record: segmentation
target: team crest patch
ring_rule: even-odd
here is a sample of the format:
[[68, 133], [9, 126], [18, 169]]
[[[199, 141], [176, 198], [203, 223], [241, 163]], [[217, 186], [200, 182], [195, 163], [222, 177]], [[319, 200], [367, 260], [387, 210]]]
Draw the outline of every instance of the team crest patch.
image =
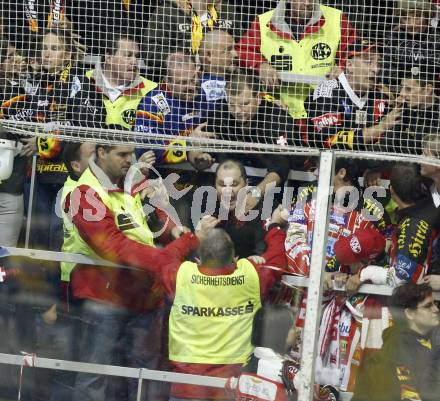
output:
[[205, 80], [201, 85], [202, 88], [206, 96], [206, 100], [209, 101], [214, 101], [221, 100], [226, 98], [225, 85], [226, 87], [226, 81], [214, 80]]
[[311, 52], [311, 56], [316, 60], [323, 60], [329, 57], [330, 57], [332, 51], [329, 45], [325, 43], [318, 43], [312, 47]]
[[125, 109], [121, 115], [124, 122], [129, 125], [132, 126], [135, 124], [136, 120], [136, 110], [134, 109], [127, 109], [126, 111]]

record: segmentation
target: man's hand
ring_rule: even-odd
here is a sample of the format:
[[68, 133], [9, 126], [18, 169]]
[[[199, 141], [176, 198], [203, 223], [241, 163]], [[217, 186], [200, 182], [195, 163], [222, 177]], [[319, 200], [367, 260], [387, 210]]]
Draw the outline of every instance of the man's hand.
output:
[[439, 291], [440, 289], [440, 275], [428, 275], [423, 278], [423, 282], [430, 285], [434, 291]]
[[195, 230], [195, 234], [198, 238], [200, 242], [201, 241], [204, 240], [208, 232], [212, 229], [218, 224], [219, 224], [220, 220], [211, 216], [204, 216], [199, 222]]
[[260, 80], [262, 84], [268, 86], [268, 87], [272, 87], [276, 86], [280, 84], [280, 79], [279, 79], [277, 70], [274, 68], [269, 64], [265, 62], [265, 63], [260, 64], [259, 73]]
[[143, 153], [141, 157], [139, 158], [138, 162], [147, 164], [146, 165], [146, 166], [141, 168], [141, 173], [147, 177], [148, 177], [149, 173], [149, 169], [152, 167], [156, 160], [156, 159], [155, 155], [153, 151], [150, 150], [144, 153]]
[[389, 130], [391, 129], [401, 121], [403, 109], [402, 106], [397, 106], [389, 113], [387, 114], [381, 122], [385, 130]]
[[284, 206], [280, 205], [273, 211], [271, 218], [271, 223], [280, 225], [281, 226], [285, 226], [288, 220], [288, 215], [289, 213], [287, 209], [286, 209], [282, 207]]
[[42, 315], [41, 315], [43, 320], [46, 324], [51, 325], [55, 324], [55, 323], [57, 319], [57, 308], [56, 304], [53, 304], [49, 309], [42, 313]]
[[169, 195], [166, 187], [163, 182], [162, 177], [157, 179], [151, 180], [148, 181], [148, 187], [143, 190], [140, 195], [143, 201], [147, 196], [149, 199], [149, 201], [152, 206], [160, 209], [165, 210], [169, 203]]
[[172, 239], [176, 239], [182, 236], [183, 234], [191, 232], [191, 231], [188, 227], [184, 226], [176, 226], [172, 228], [170, 232]]
[[327, 74], [326, 75], [326, 79], [331, 80], [335, 79], [343, 72], [339, 66], [335, 65], [336, 66], [333, 66], [331, 71]]
[[189, 137], [196, 138], [215, 138], [215, 133], [203, 131], [203, 130], [208, 124], [209, 123], [205, 122], [203, 123], [202, 123], [192, 130], [191, 135], [190, 133]]
[[364, 187], [366, 188], [372, 186], [381, 186], [381, 172], [376, 171], [368, 169], [365, 171], [363, 175], [364, 183]]
[[332, 289], [333, 289], [333, 274], [328, 272], [324, 272], [323, 283], [323, 291], [328, 291]]
[[255, 264], [265, 264], [266, 262], [265, 258], [261, 257], [263, 256], [256, 255], [253, 255], [248, 257], [248, 259], [252, 261]]
[[348, 277], [348, 275], [347, 274], [338, 272], [339, 273], [334, 273], [332, 278], [333, 282], [333, 289], [336, 290], [342, 290], [345, 288]]
[[355, 274], [350, 276], [346, 282], [345, 286], [348, 297], [349, 296], [355, 295], [358, 291], [358, 290], [362, 283], [358, 274]]
[[397, 106], [388, 114], [384, 118], [379, 124], [366, 128], [362, 130], [364, 142], [366, 144], [373, 143], [380, 139], [386, 132], [394, 128], [401, 121], [403, 108], [401, 106]]
[[214, 158], [208, 153], [203, 153], [195, 151], [192, 151], [188, 152], [188, 160], [193, 166], [196, 170], [200, 171], [205, 170], [211, 167], [215, 162], [215, 158]]
[[31, 156], [37, 153], [38, 149], [37, 144], [37, 137], [32, 137], [30, 138], [24, 138], [20, 140], [23, 144], [23, 146], [20, 152], [19, 153], [20, 156], [24, 156], [26, 157]]

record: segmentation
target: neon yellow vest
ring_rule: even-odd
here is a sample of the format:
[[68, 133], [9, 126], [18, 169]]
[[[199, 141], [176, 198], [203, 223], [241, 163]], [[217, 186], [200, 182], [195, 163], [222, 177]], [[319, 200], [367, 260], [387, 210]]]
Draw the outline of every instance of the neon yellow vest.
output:
[[247, 259], [240, 259], [234, 272], [230, 275], [214, 276], [208, 276], [201, 273], [195, 263], [185, 261], [179, 268], [176, 281], [176, 293], [169, 319], [169, 359], [178, 362], [218, 364], [232, 364], [245, 363], [253, 349], [250, 341], [254, 314], [261, 306], [259, 277], [253, 265]]
[[[100, 197], [107, 208], [111, 210], [114, 216], [114, 220], [116, 225], [123, 234], [129, 238], [142, 244], [154, 246], [153, 235], [148, 226], [145, 215], [142, 208], [141, 200], [139, 194], [132, 196], [123, 192], [109, 192], [103, 188], [89, 167], [82, 175], [75, 186], [86, 185], [92, 188]], [[76, 227], [72, 224], [68, 224], [69, 235], [67, 241], [65, 235], [65, 241], [63, 245], [63, 251], [78, 253], [95, 258], [99, 257], [88, 245], [81, 237]], [[66, 281], [70, 281], [70, 273], [74, 266], [65, 265], [65, 271], [62, 271], [62, 277], [67, 277]], [[71, 195], [72, 199], [71, 204], [75, 202], [75, 190]], [[106, 241], [106, 237], [100, 240]], [[109, 259], [114, 255], [108, 255]], [[66, 215], [64, 221], [68, 220]]]
[[[304, 75], [323, 76], [330, 72], [335, 63], [336, 54], [338, 50], [341, 34], [341, 11], [333, 8], [320, 5], [325, 21], [324, 25], [315, 33], [306, 35], [300, 42], [290, 39], [283, 39], [269, 28], [269, 23], [273, 15], [274, 9], [259, 16], [261, 40], [260, 49], [261, 53], [270, 64], [278, 70]], [[280, 100], [287, 106], [292, 117], [298, 119], [308, 117], [304, 107], [304, 102], [313, 89], [313, 85], [303, 84], [282, 84], [280, 91]]]
[[[136, 121], [136, 112], [138, 105], [145, 95], [147, 94], [157, 87], [156, 83], [141, 76], [140, 78], [144, 85], [144, 87], [133, 93], [120, 96], [113, 103], [105, 96], [103, 96], [103, 102], [106, 109], [106, 124], [117, 124], [131, 130]], [[89, 79], [93, 74], [93, 70], [87, 71], [86, 75]]]
[[[74, 190], [77, 186], [79, 182], [72, 180], [69, 175], [65, 182], [62, 190], [61, 201], [63, 220], [63, 235], [64, 233], [62, 248], [61, 248], [63, 252], [75, 252], [75, 245], [76, 239], [72, 232], [74, 227], [73, 223], [69, 220], [64, 212], [64, 208], [63, 208], [65, 200], [68, 194]], [[60, 262], [61, 272], [61, 280], [66, 282], [70, 281], [70, 275], [75, 265], [74, 263], [64, 262]]]

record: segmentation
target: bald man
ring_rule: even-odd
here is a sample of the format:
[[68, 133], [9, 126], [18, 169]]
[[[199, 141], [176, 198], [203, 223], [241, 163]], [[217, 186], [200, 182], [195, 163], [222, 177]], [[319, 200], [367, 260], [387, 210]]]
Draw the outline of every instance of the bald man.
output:
[[233, 37], [228, 32], [220, 30], [214, 30], [208, 32], [205, 36], [199, 51], [199, 58], [203, 73], [201, 81], [201, 86], [196, 101], [199, 105], [202, 114], [214, 110], [219, 107], [219, 103], [224, 103], [226, 99], [226, 94], [225, 90], [226, 82], [230, 76], [238, 71], [238, 55], [235, 49], [235, 43]]

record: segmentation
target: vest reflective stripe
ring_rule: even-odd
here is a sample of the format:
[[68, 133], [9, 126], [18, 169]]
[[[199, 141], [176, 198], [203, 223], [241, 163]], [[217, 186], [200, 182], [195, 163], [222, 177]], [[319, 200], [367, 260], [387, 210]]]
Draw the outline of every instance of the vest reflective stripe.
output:
[[[330, 72], [335, 63], [336, 54], [338, 50], [341, 36], [341, 11], [327, 6], [320, 6], [325, 22], [316, 33], [305, 35], [303, 39], [298, 42], [291, 39], [283, 39], [270, 29], [269, 23], [273, 15], [274, 9], [259, 16], [261, 40], [260, 49], [261, 53], [270, 64], [278, 70], [299, 74], [317, 76], [323, 76]], [[306, 84], [290, 84], [281, 86], [280, 99], [289, 109], [290, 115], [294, 118], [306, 118], [307, 114], [304, 108], [304, 102], [314, 87]]]
[[[69, 176], [65, 182], [62, 190], [61, 201], [61, 207], [63, 219], [63, 235], [64, 233], [62, 248], [60, 249], [64, 252], [75, 252], [75, 238], [72, 232], [74, 226], [69, 220], [64, 212], [63, 206], [66, 198], [68, 194], [74, 190], [78, 185], [77, 181], [72, 180]], [[75, 265], [74, 263], [64, 262], [60, 262], [61, 276], [61, 280], [66, 282], [70, 281], [70, 275]]]
[[[147, 94], [157, 87], [156, 83], [140, 76], [140, 78], [144, 85], [144, 87], [133, 93], [118, 97], [113, 103], [105, 96], [103, 96], [103, 101], [106, 111], [106, 124], [114, 124], [121, 125], [127, 129], [132, 129], [136, 121], [136, 112], [138, 105], [143, 98]], [[86, 75], [89, 79], [92, 76], [93, 70], [87, 72]]]
[[253, 348], [250, 343], [253, 318], [256, 312], [261, 306], [259, 277], [253, 265], [246, 259], [240, 259], [234, 272], [230, 275], [208, 276], [201, 273], [195, 263], [189, 262], [183, 263], [178, 270], [176, 282], [176, 293], [169, 319], [169, 348], [170, 360], [180, 362], [218, 364], [233, 364], [244, 363], [251, 353]]
[[[96, 192], [102, 200], [105, 206], [112, 211], [116, 225], [123, 234], [129, 238], [142, 244], [154, 246], [154, 240], [153, 235], [148, 226], [145, 215], [142, 208], [141, 200], [138, 193], [134, 196], [121, 192], [109, 192], [103, 188], [89, 168], [87, 168], [75, 186], [86, 185], [90, 187], [91, 195]], [[83, 254], [92, 257], [99, 257], [95, 253], [81, 237], [76, 227], [72, 224], [66, 226], [69, 228], [69, 238], [65, 248], [63, 243], [63, 250], [71, 252]], [[104, 212], [103, 210], [90, 217], [98, 219]], [[75, 194], [80, 194], [74, 191], [71, 194], [73, 199], [71, 203], [74, 203]], [[106, 241], [106, 238], [102, 238], [101, 241]], [[66, 265], [66, 274], [69, 267]], [[107, 255], [110, 258], [115, 255]]]

